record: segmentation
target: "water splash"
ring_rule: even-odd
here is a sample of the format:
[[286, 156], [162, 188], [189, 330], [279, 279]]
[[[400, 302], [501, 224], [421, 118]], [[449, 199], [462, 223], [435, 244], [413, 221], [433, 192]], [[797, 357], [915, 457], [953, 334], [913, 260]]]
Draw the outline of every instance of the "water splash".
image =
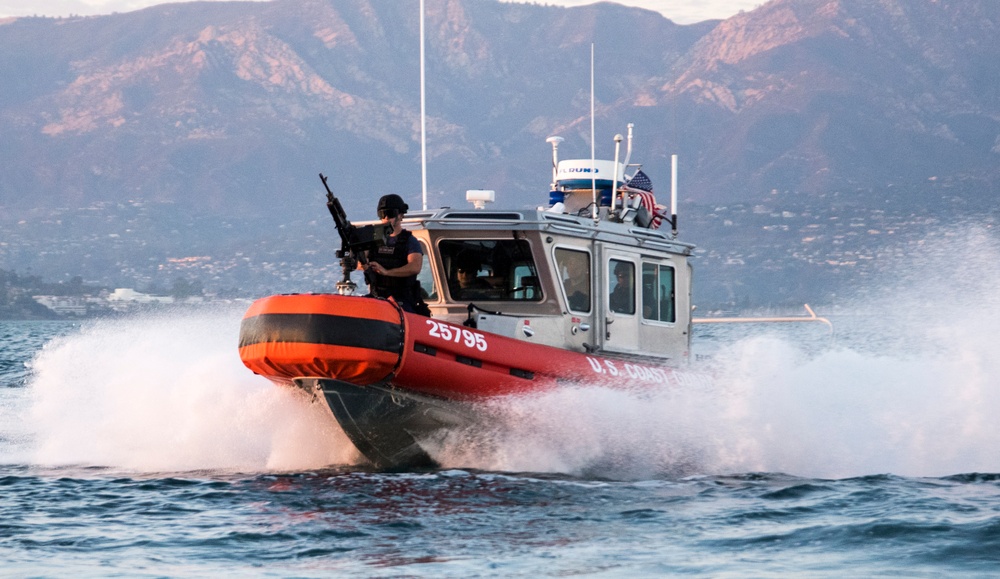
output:
[[817, 353], [807, 349], [795, 338], [773, 333], [737, 338], [716, 353], [710, 386], [648, 392], [637, 383], [633, 389], [570, 388], [488, 407], [493, 427], [455, 436], [438, 455], [444, 464], [503, 470], [557, 472], [625, 478], [764, 471], [833, 478], [883, 473], [914, 476], [936, 476], [972, 472], [1000, 472], [1000, 374], [997, 331], [1000, 326], [1000, 245], [989, 231], [972, 227], [958, 235], [953, 229], [930, 236], [935, 244], [918, 244], [920, 251], [886, 269], [884, 281], [860, 297], [844, 301], [842, 310], [852, 315], [838, 318], [838, 344]]
[[236, 348], [241, 312], [232, 309], [153, 315], [92, 322], [76, 333], [49, 343], [32, 363], [30, 437], [31, 462], [42, 465], [94, 465], [146, 472], [179, 471], [205, 469], [245, 471], [298, 470], [355, 462], [357, 454], [322, 402], [314, 403], [305, 394], [276, 386], [250, 373], [240, 362]]
[[883, 473], [913, 476], [936, 476], [972, 472], [1000, 472], [1000, 422], [994, 418], [1000, 413], [1000, 361], [991, 361], [988, 349], [977, 343], [955, 355], [951, 352], [932, 357], [897, 357], [868, 354], [841, 348], [807, 359], [795, 345], [775, 337], [744, 339], [722, 354], [711, 386], [650, 392], [604, 388], [568, 388], [490, 406], [491, 428], [454, 437], [438, 457], [446, 465], [510, 471], [558, 472], [623, 479], [751, 472], [783, 472], [800, 476], [835, 478]]
[[[1000, 356], [996, 356], [1000, 323], [1000, 245], [989, 230], [939, 231], [907, 259], [892, 257], [883, 278], [840, 304], [837, 345], [816, 352], [794, 337], [773, 333], [735, 338], [716, 352], [710, 381], [698, 386], [652, 390], [638, 384], [633, 388], [564, 388], [537, 396], [501, 401], [483, 407], [489, 421], [449, 437], [434, 454], [445, 466], [510, 471], [555, 472], [624, 479], [764, 471], [833, 478], [884, 473], [913, 476], [1000, 471]], [[250, 471], [311, 469], [333, 464], [355, 464], [359, 457], [323, 404], [249, 374], [235, 350], [241, 310], [98, 321], [48, 345], [35, 361], [30, 387], [32, 414], [28, 422], [33, 464], [89, 464], [148, 471], [223, 469]]]

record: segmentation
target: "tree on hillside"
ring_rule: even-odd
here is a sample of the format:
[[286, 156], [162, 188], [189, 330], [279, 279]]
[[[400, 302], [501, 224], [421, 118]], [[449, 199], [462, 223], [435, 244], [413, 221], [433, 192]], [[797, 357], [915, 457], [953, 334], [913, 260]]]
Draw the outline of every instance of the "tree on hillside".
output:
[[202, 282], [198, 280], [189, 281], [183, 278], [177, 278], [173, 283], [170, 294], [176, 300], [182, 300], [196, 296], [201, 296], [203, 292]]

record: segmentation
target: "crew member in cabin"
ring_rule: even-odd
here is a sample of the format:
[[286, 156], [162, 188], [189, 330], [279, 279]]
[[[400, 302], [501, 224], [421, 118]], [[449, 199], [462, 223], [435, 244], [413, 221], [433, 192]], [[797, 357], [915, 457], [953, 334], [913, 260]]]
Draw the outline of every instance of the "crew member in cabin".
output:
[[385, 245], [368, 251], [368, 270], [374, 274], [374, 295], [385, 298], [392, 297], [405, 311], [429, 316], [430, 312], [423, 300], [417, 276], [421, 269], [423, 261], [422, 247], [412, 233], [402, 228], [403, 217], [408, 210], [408, 206], [399, 195], [389, 194], [381, 197], [377, 206], [378, 215], [382, 222], [390, 224], [393, 230]]
[[615, 263], [614, 270], [613, 288], [609, 296], [609, 303], [611, 311], [615, 313], [630, 314], [635, 314], [635, 309], [634, 300], [635, 296], [635, 292], [633, 288], [634, 268], [633, 264], [624, 261], [612, 260]]
[[557, 261], [562, 272], [564, 289], [567, 297], [569, 310], [589, 313], [591, 309], [590, 278], [591, 280], [589, 254], [582, 251], [558, 248], [556, 252]]
[[472, 252], [468, 250], [464, 250], [457, 255], [454, 261], [454, 281], [452, 285], [452, 294], [455, 299], [463, 299], [482, 298], [487, 296], [492, 287], [487, 281], [479, 276], [482, 265], [479, 258]]

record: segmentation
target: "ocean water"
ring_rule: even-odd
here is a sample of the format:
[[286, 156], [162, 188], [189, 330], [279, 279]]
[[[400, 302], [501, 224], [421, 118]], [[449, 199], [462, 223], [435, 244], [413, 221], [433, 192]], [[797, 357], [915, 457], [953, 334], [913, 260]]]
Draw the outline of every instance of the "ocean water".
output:
[[1000, 253], [990, 231], [974, 231], [899, 263], [885, 279], [828, 308], [837, 330], [833, 339], [820, 326], [701, 327], [695, 342], [714, 378], [695, 387], [666, 389], [573, 388], [490, 406], [488, 424], [444, 442], [435, 453], [444, 466], [436, 470], [378, 471], [365, 466], [322, 404], [274, 386], [244, 369], [235, 350], [242, 309], [203, 310], [80, 322], [0, 322], [0, 576], [372, 576], [660, 576], [751, 577], [996, 576], [1000, 571], [1000, 361], [998, 355]]

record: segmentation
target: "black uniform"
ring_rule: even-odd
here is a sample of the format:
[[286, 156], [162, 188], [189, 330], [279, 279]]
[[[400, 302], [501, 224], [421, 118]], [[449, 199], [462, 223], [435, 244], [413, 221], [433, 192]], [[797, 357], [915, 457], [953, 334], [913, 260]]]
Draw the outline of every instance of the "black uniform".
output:
[[[372, 293], [383, 298], [392, 297], [405, 311], [429, 315], [429, 310], [423, 302], [420, 286], [416, 274], [405, 277], [393, 277], [376, 274]], [[408, 264], [408, 256], [412, 253], [423, 253], [420, 245], [409, 231], [404, 230], [396, 236], [388, 238], [395, 241], [369, 251], [368, 257], [370, 261], [380, 264], [384, 269], [396, 269]]]

